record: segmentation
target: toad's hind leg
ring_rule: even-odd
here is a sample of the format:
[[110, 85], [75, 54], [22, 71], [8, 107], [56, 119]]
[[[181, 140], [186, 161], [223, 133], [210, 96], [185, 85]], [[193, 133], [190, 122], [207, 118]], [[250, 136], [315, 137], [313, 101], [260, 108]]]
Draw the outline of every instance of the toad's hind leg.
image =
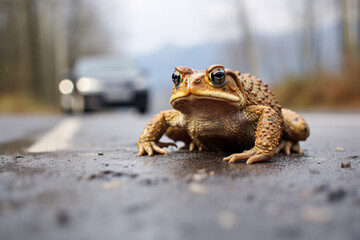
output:
[[289, 109], [284, 108], [282, 109], [283, 123], [282, 136], [282, 140], [280, 144], [277, 148], [276, 153], [283, 151], [288, 155], [293, 151], [302, 154], [303, 152], [299, 145], [299, 141], [304, 141], [308, 137], [310, 133], [308, 125], [304, 119], [301, 115]]

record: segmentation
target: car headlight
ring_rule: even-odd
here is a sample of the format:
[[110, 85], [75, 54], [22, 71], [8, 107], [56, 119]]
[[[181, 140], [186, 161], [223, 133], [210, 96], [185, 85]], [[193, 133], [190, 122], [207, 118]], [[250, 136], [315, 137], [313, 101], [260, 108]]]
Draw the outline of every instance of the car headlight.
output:
[[96, 92], [100, 91], [102, 89], [102, 85], [101, 84], [97, 79], [93, 78], [86, 77], [82, 77], [77, 81], [76, 86], [79, 91], [83, 93], [87, 93]]
[[64, 80], [60, 81], [59, 85], [58, 88], [59, 86], [59, 91], [63, 94], [71, 94], [74, 89], [74, 85], [72, 81], [68, 79], [62, 79]]

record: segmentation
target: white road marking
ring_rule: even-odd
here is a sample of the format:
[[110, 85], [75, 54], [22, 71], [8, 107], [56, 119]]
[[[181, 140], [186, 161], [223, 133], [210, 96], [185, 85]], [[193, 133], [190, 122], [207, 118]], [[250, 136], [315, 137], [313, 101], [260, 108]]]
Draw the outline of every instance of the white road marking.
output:
[[73, 137], [80, 127], [80, 120], [77, 118], [67, 118], [61, 122], [48, 132], [44, 135], [35, 143], [25, 151], [33, 153], [44, 152], [50, 152], [67, 149], [71, 147], [71, 141]]

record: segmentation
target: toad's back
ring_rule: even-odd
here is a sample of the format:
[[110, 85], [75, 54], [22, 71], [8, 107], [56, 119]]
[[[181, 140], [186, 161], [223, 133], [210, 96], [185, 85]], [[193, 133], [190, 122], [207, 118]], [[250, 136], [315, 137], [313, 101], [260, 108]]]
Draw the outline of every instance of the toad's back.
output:
[[269, 89], [267, 84], [263, 83], [261, 79], [254, 77], [256, 76], [252, 76], [249, 74], [240, 74], [240, 72], [236, 72], [236, 73], [243, 85], [247, 98], [247, 105], [259, 105], [268, 106], [275, 110], [280, 116], [281, 109], [282, 107], [278, 102], [278, 101], [274, 95], [274, 93]]

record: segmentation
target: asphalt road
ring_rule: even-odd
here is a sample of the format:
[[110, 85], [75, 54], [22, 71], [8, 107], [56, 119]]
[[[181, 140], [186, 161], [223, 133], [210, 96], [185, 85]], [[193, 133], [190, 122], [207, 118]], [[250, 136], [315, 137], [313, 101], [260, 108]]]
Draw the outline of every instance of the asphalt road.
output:
[[137, 138], [151, 115], [141, 116], [130, 111], [116, 111], [82, 116], [0, 116], [0, 239], [182, 239], [347, 239], [351, 240], [360, 239], [360, 114], [303, 114], [310, 126], [311, 132], [310, 138], [300, 146], [306, 151], [303, 156], [295, 155], [291, 156], [277, 155], [270, 162], [247, 165], [243, 163], [229, 164], [220, 160], [227, 154], [190, 152], [171, 147], [169, 156], [137, 157]]

